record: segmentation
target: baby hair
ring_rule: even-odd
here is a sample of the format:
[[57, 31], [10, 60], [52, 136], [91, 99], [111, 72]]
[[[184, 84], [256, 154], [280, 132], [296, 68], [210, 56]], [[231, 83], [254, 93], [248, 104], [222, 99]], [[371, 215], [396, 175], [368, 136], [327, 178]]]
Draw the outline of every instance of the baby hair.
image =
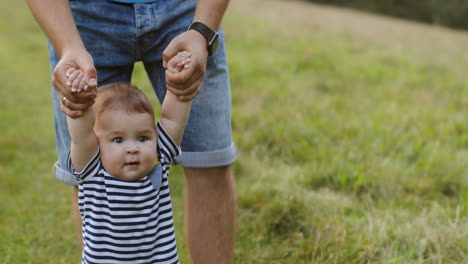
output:
[[149, 100], [145, 94], [139, 89], [135, 86], [125, 82], [118, 82], [109, 84], [103, 86], [98, 89], [98, 95], [96, 101], [95, 110], [97, 115], [109, 109], [122, 109], [130, 113], [148, 113], [154, 118], [154, 110]]

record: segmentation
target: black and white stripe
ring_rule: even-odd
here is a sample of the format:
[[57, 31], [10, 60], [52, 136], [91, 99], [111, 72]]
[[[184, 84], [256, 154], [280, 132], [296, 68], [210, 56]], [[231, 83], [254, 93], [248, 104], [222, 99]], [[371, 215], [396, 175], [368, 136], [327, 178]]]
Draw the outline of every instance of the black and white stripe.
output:
[[[168, 176], [169, 168], [175, 157], [180, 154], [180, 149], [174, 142], [159, 123], [157, 123], [158, 137], [157, 153], [163, 169], [162, 185], [158, 190], [154, 189], [147, 175], [137, 182], [126, 182], [117, 179], [108, 174], [101, 164], [99, 150], [82, 172], [73, 172], [80, 182], [79, 189], [79, 207], [83, 222], [83, 235], [84, 247], [82, 263], [161, 263], [168, 264], [179, 263], [174, 232], [172, 208], [168, 183]], [[72, 171], [71, 161], [69, 157], [69, 169]]]

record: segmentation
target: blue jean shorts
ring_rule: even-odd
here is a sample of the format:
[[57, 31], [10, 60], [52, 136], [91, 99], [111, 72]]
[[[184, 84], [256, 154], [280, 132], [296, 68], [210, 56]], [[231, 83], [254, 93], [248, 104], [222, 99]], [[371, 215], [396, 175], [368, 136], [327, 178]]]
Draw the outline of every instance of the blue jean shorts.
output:
[[[93, 58], [98, 75], [98, 85], [102, 86], [108, 83], [120, 81], [130, 82], [134, 63], [140, 61], [142, 62], [158, 99], [162, 101], [166, 93], [165, 82], [165, 71], [162, 66], [162, 53], [172, 39], [186, 30], [193, 20], [196, 0], [179, 1], [163, 0], [145, 4], [127, 4], [114, 2], [107, 0], [69, 0], [75, 22], [86, 48]], [[200, 93], [192, 102], [192, 107], [187, 127], [181, 145], [183, 154], [177, 158], [177, 163], [185, 167], [206, 168], [223, 166], [233, 163], [236, 159], [236, 149], [231, 137], [231, 98], [229, 78], [224, 43], [224, 32], [220, 29], [219, 46], [213, 55], [208, 57], [207, 70]], [[66, 122], [66, 117], [61, 111], [59, 98], [56, 92], [52, 89], [58, 161], [54, 169], [57, 179], [67, 184], [74, 185], [78, 184], [72, 175], [65, 170], [70, 146], [70, 138]], [[59, 59], [49, 43], [49, 55], [52, 73]]]

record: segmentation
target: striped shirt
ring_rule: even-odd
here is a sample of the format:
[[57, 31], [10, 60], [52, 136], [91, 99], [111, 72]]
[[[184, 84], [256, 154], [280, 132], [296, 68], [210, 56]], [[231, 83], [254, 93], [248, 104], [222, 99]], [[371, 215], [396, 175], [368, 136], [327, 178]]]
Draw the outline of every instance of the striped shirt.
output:
[[157, 154], [162, 167], [161, 186], [158, 190], [154, 188], [148, 176], [134, 182], [130, 182], [119, 180], [109, 175], [102, 165], [99, 149], [93, 158], [81, 172], [75, 172], [72, 168], [71, 159], [67, 160], [69, 168], [80, 182], [78, 199], [80, 212], [83, 222], [83, 237], [84, 247], [82, 259], [82, 263], [130, 263], [134, 264], [141, 263], [161, 263], [168, 264], [179, 263], [174, 232], [172, 208], [168, 183], [168, 172], [173, 160], [181, 151], [159, 123], [157, 124], [158, 134]]

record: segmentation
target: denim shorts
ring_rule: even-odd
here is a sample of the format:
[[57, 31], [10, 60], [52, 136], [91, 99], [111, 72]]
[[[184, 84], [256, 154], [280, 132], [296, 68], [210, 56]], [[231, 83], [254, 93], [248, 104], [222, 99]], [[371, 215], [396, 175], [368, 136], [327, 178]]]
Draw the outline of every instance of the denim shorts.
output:
[[[127, 4], [103, 0], [69, 0], [74, 19], [86, 48], [93, 58], [98, 75], [98, 85], [102, 86], [108, 83], [120, 81], [130, 82], [134, 63], [140, 61], [142, 62], [158, 99], [162, 101], [166, 93], [165, 82], [165, 74], [162, 65], [162, 53], [172, 39], [182, 32], [186, 31], [193, 19], [196, 0], [175, 1], [171, 0], [159, 0], [153, 3], [141, 4]], [[189, 119], [181, 145], [183, 154], [177, 158], [177, 163], [185, 167], [207, 168], [223, 166], [233, 163], [236, 159], [236, 149], [231, 137], [231, 98], [229, 78], [224, 43], [224, 33], [220, 28], [219, 46], [213, 55], [208, 57], [207, 70], [200, 93], [193, 101]], [[70, 138], [66, 122], [66, 117], [60, 110], [60, 100], [56, 92], [52, 89], [58, 162], [54, 169], [57, 179], [65, 183], [73, 185], [78, 184], [72, 175], [65, 170], [70, 146]], [[49, 55], [52, 72], [59, 60], [53, 48], [49, 43]]]

